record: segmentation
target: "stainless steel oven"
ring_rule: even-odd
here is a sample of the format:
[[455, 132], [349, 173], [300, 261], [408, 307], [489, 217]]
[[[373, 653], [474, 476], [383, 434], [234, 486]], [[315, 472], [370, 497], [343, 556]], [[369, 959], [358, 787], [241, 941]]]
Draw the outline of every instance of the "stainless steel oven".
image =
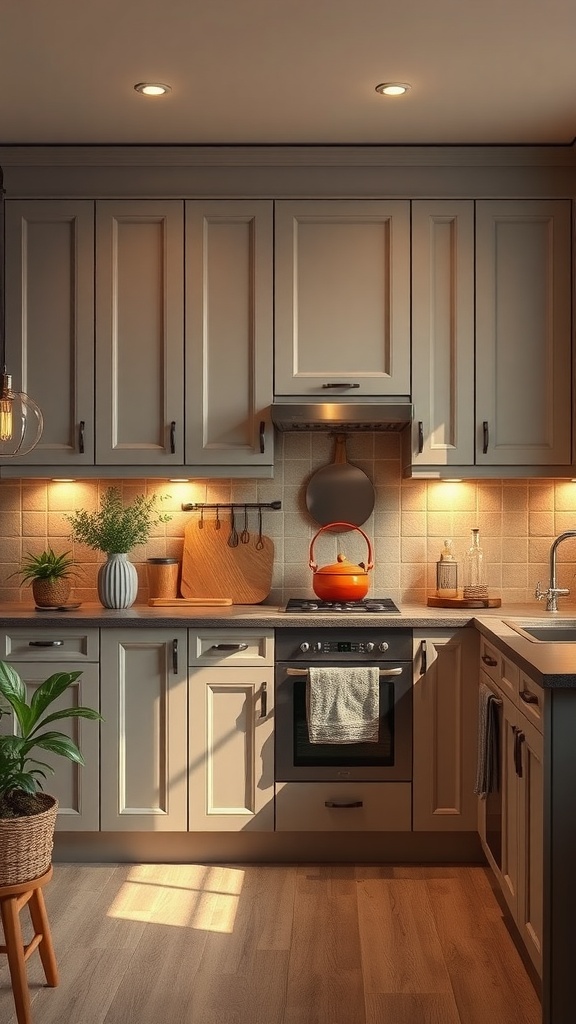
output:
[[[289, 628], [276, 631], [275, 721], [275, 777], [277, 782], [298, 781], [410, 781], [412, 777], [412, 631], [408, 629], [347, 626], [344, 621], [331, 628]], [[341, 744], [310, 743], [306, 713], [306, 692], [308, 668], [321, 665], [379, 666], [379, 736], [376, 742]]]

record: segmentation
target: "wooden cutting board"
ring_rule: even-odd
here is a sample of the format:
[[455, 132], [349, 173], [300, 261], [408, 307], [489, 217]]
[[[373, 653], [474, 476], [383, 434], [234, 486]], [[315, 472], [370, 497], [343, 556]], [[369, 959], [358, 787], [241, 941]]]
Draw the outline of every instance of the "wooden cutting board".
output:
[[196, 519], [185, 527], [181, 580], [181, 595], [186, 598], [203, 597], [208, 594], [214, 598], [231, 598], [233, 604], [259, 604], [267, 598], [271, 589], [274, 552], [274, 542], [268, 537], [262, 536], [263, 550], [258, 550], [255, 546], [258, 536], [257, 532], [251, 533], [249, 542], [244, 544], [239, 541], [237, 547], [230, 547], [227, 542], [230, 534], [229, 524], [222, 523], [221, 530], [216, 530], [213, 522], [205, 522], [202, 530]]
[[492, 597], [476, 599], [452, 598], [440, 598], [436, 596], [431, 596], [427, 598], [427, 605], [431, 607], [462, 608], [493, 608], [501, 606], [501, 598], [496, 597]]

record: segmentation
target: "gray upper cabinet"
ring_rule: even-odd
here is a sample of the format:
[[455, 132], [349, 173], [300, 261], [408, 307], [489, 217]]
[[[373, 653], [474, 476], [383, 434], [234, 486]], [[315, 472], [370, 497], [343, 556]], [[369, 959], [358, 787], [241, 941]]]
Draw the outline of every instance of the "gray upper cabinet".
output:
[[410, 395], [410, 203], [406, 201], [313, 201], [278, 201], [275, 205], [275, 390], [276, 395], [319, 396]]
[[272, 201], [188, 201], [185, 208], [186, 229], [186, 462], [193, 465], [273, 465], [273, 433], [269, 410], [272, 398], [273, 248]]
[[182, 465], [184, 461], [183, 326], [183, 272], [184, 264], [182, 203], [178, 201], [145, 201], [98, 202], [96, 208], [96, 375], [97, 397], [96, 464]]
[[473, 468], [473, 475], [486, 475], [500, 467], [515, 467], [517, 473], [571, 466], [571, 205], [569, 200], [413, 201], [412, 272], [413, 359], [412, 363], [413, 427], [404, 434], [404, 462], [417, 472]]
[[15, 476], [22, 466], [117, 467], [116, 473], [134, 468], [194, 470], [270, 476], [273, 459], [273, 433], [268, 412], [272, 398], [273, 260], [272, 201], [184, 201], [183, 200], [15, 201], [6, 204], [8, 361], [16, 386], [25, 388], [44, 412], [45, 428], [39, 446], [2, 473]]
[[480, 465], [570, 465], [571, 454], [571, 201], [483, 201], [476, 203], [476, 269], [477, 291], [476, 314], [476, 462]]
[[44, 420], [44, 430], [38, 446], [16, 463], [41, 466], [49, 464], [54, 466], [94, 464], [94, 204], [89, 200], [28, 201], [6, 201], [6, 336], [7, 366], [16, 389], [23, 389], [40, 405]]

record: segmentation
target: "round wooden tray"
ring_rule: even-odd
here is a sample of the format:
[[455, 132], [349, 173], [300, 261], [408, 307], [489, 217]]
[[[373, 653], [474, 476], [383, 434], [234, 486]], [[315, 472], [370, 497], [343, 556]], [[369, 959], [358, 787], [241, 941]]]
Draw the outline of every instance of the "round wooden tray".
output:
[[497, 597], [492, 597], [476, 599], [452, 598], [442, 598], [435, 596], [430, 596], [427, 600], [427, 605], [431, 607], [462, 608], [496, 608], [501, 606], [501, 598]]

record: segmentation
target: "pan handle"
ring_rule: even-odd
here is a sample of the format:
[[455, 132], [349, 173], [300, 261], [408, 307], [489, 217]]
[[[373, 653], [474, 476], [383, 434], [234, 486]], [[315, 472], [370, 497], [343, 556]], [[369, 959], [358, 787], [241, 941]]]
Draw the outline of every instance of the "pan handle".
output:
[[368, 558], [366, 566], [366, 571], [371, 570], [374, 566], [372, 546], [368, 537], [361, 529], [353, 524], [342, 522], [335, 522], [323, 526], [315, 535], [312, 539], [310, 546], [309, 559], [309, 566], [315, 573], [318, 568], [318, 566], [314, 559], [313, 552], [314, 543], [321, 533], [329, 529], [336, 527], [344, 527], [350, 530], [355, 530], [363, 536], [367, 544], [368, 550]]

